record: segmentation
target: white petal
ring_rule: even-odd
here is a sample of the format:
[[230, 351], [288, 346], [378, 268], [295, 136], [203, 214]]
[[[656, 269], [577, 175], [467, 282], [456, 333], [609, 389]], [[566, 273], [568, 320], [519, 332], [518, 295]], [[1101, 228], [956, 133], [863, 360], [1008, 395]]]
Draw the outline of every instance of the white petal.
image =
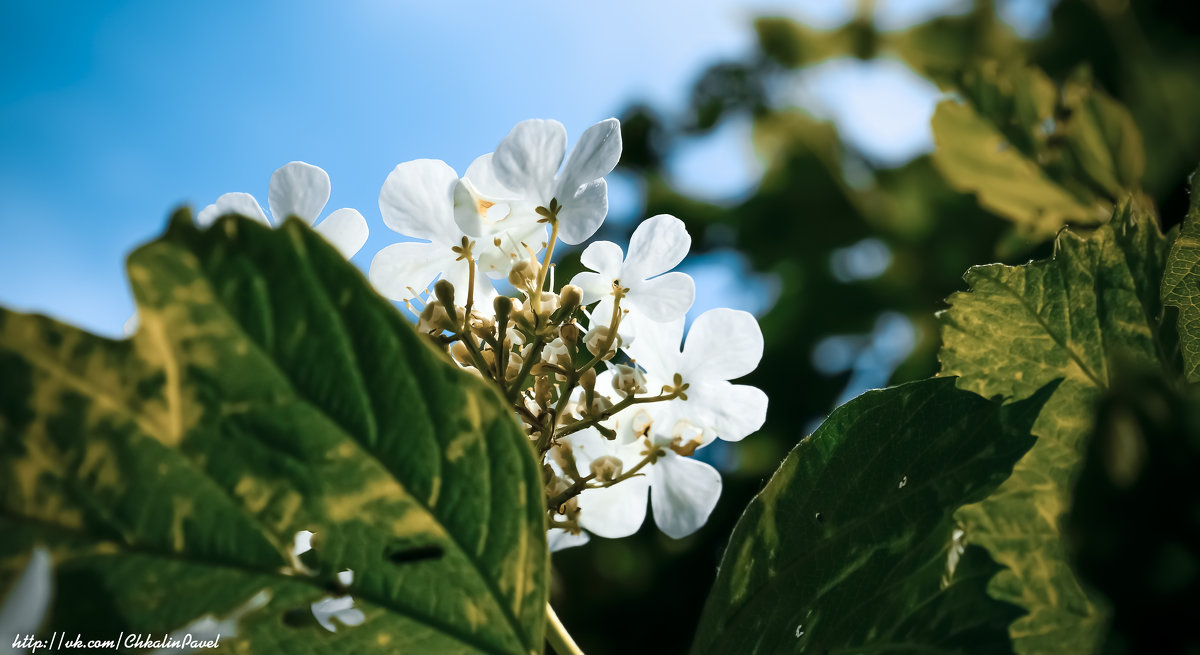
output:
[[496, 178], [502, 185], [539, 203], [548, 203], [553, 190], [554, 179], [564, 157], [566, 144], [566, 132], [562, 124], [554, 120], [532, 119], [518, 123], [502, 141], [494, 152], [492, 160]]
[[495, 166], [493, 162], [493, 153], [487, 153], [476, 158], [468, 168], [463, 178], [469, 180], [475, 189], [482, 195], [493, 201], [502, 200], [513, 200], [519, 195], [504, 185], [497, 176]]
[[380, 192], [379, 205], [384, 222], [390, 229], [409, 236], [456, 246], [460, 238], [453, 217], [453, 194], [458, 178], [454, 170], [440, 160], [421, 159], [402, 163], [396, 166], [386, 179]]
[[719, 308], [702, 313], [694, 322], [689, 332], [683, 351], [683, 375], [689, 381], [698, 381], [703, 379], [732, 380], [743, 376], [753, 371], [761, 360], [764, 346], [761, 330], [755, 318], [749, 312], [724, 308]]
[[589, 541], [589, 536], [585, 533], [573, 534], [562, 529], [556, 528], [548, 531], [547, 534], [548, 545], [551, 552], [556, 552], [564, 549], [583, 545]]
[[265, 224], [269, 224], [266, 216], [256, 199], [250, 194], [241, 192], [225, 193], [218, 198], [216, 202], [205, 207], [196, 217], [197, 224], [202, 227], [206, 227], [212, 224], [217, 218], [229, 214], [236, 214], [259, 221]]
[[630, 298], [636, 305], [636, 312], [653, 321], [663, 323], [683, 318], [694, 302], [695, 294], [695, 283], [689, 275], [679, 272], [671, 272], [646, 281], [638, 286], [636, 297], [632, 293]]
[[302, 530], [295, 533], [293, 540], [292, 556], [298, 556], [312, 549], [311, 541], [315, 533], [307, 530]]
[[668, 381], [679, 371], [680, 359], [680, 343], [682, 339], [684, 327], [684, 318], [665, 323], [649, 322], [639, 322], [638, 327], [637, 339], [628, 350], [629, 355], [634, 359], [653, 376]]
[[719, 380], [701, 382], [693, 385], [687, 390], [688, 400], [682, 403], [681, 414], [705, 429], [705, 444], [716, 436], [728, 441], [738, 441], [759, 430], [765, 421], [768, 403], [767, 395], [760, 389], [747, 385], [738, 385]]
[[710, 465], [690, 457], [683, 457], [670, 450], [655, 463], [655, 480], [651, 491], [652, 509], [655, 522], [661, 531], [670, 537], [677, 539], [687, 536], [702, 527], [717, 504], [722, 488], [721, 474]]
[[615, 167], [619, 160], [622, 149], [622, 141], [619, 121], [613, 117], [599, 122], [587, 129], [573, 149], [561, 176], [557, 193], [564, 195], [570, 195], [581, 186], [609, 174]]
[[364, 217], [356, 209], [344, 208], [332, 213], [318, 225], [314, 229], [333, 245], [348, 259], [354, 256], [364, 245], [369, 235], [368, 225]]
[[335, 597], [326, 597], [311, 604], [310, 608], [314, 617], [322, 627], [331, 632], [336, 632], [337, 626], [331, 620], [335, 618], [346, 625], [356, 625], [361, 624], [363, 619], [361, 611], [353, 610], [354, 600], [350, 595]]
[[650, 486], [650, 477], [645, 475], [636, 475], [611, 487], [584, 491], [579, 497], [580, 516], [579, 522], [582, 527], [599, 536], [609, 538], [619, 538], [635, 534], [644, 521], [646, 512], [647, 491]]
[[612, 278], [597, 273], [584, 271], [573, 277], [570, 283], [580, 288], [583, 292], [583, 305], [589, 305], [611, 294], [612, 288]]
[[670, 215], [660, 214], [645, 220], [636, 228], [630, 239], [629, 251], [626, 261], [626, 268], [642, 279], [650, 278], [672, 269], [682, 261], [690, 249], [691, 239], [682, 221]]
[[39, 546], [34, 548], [27, 564], [0, 607], [0, 648], [4, 647], [4, 640], [15, 635], [36, 633], [43, 622], [51, 600], [53, 582], [51, 554], [46, 548]]
[[293, 161], [276, 170], [270, 179], [268, 202], [274, 222], [280, 225], [287, 217], [295, 215], [309, 224], [313, 224], [328, 201], [331, 188], [329, 177], [323, 169], [305, 162]]
[[493, 226], [492, 222], [487, 219], [488, 203], [477, 191], [473, 186], [470, 180], [464, 178], [457, 181], [454, 188], [453, 197], [453, 215], [455, 223], [464, 234], [477, 238], [489, 237]]
[[338, 572], [337, 578], [340, 584], [346, 587], [348, 587], [353, 584], [354, 574], [352, 570], [349, 569]]
[[380, 250], [373, 259], [369, 271], [369, 278], [379, 293], [390, 299], [400, 301], [411, 299], [426, 290], [452, 258], [448, 246], [433, 243], [405, 242], [390, 245]]
[[608, 241], [597, 241], [588, 245], [581, 255], [580, 261], [584, 266], [605, 276], [611, 279], [620, 276], [623, 259], [623, 252], [619, 245]]
[[347, 627], [352, 627], [360, 625], [365, 621], [365, 615], [360, 609], [354, 608], [343, 610], [334, 615], [336, 619]]
[[560, 198], [563, 209], [559, 211], [560, 238], [564, 243], [575, 245], [587, 240], [597, 231], [604, 220], [608, 212], [607, 184], [604, 179], [598, 179], [579, 188], [575, 195], [565, 200]]

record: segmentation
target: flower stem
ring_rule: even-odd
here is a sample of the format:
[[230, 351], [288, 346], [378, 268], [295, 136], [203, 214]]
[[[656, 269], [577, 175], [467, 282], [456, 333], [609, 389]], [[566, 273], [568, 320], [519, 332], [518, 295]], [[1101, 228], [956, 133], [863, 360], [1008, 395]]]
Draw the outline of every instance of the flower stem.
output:
[[677, 390], [672, 392], [650, 397], [635, 397], [631, 395], [597, 415], [557, 429], [553, 438], [559, 438], [596, 425], [616, 414], [631, 405], [665, 401], [679, 397]]
[[546, 608], [548, 621], [546, 631], [546, 638], [557, 655], [584, 655], [567, 631], [551, 606], [547, 604]]
[[551, 227], [551, 233], [542, 267], [540, 268], [537, 280], [536, 292], [540, 294], [548, 271], [551, 265], [552, 257], [557, 239], [558, 232], [559, 228], [557, 218], [550, 219]]

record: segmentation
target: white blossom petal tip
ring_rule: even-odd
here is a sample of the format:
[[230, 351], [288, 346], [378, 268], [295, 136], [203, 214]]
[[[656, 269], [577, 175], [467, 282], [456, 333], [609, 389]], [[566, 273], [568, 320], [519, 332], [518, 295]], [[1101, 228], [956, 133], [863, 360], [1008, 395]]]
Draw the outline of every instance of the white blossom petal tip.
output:
[[296, 216], [311, 225], [320, 214], [330, 197], [331, 186], [328, 174], [322, 168], [300, 161], [293, 161], [279, 168], [272, 174], [269, 185], [268, 202], [272, 216], [277, 225], [290, 216]]

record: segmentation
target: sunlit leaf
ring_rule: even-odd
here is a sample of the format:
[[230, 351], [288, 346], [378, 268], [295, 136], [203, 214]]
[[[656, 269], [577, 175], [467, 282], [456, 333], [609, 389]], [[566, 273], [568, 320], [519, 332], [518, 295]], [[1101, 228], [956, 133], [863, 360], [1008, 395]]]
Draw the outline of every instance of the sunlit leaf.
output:
[[1157, 290], [1167, 246], [1154, 217], [1126, 204], [1118, 210], [1112, 221], [1084, 237], [1068, 230], [1058, 237], [1053, 258], [1015, 267], [996, 265], [974, 267], [965, 276], [971, 291], [953, 294], [948, 300], [950, 308], [941, 313], [943, 345], [940, 355], [944, 375], [959, 376], [957, 385], [985, 396], [1023, 397], [1055, 379], [1063, 381], [1032, 430], [1040, 439], [997, 492], [981, 503], [965, 507], [957, 514], [974, 543], [984, 546], [998, 562], [1010, 568], [997, 576], [988, 589], [994, 597], [1018, 604], [1030, 612], [1013, 624], [1012, 631], [1018, 653], [1089, 653], [1102, 625], [1104, 614], [1086, 595], [1068, 566], [1058, 524], [1069, 503], [1070, 485], [1080, 463], [1082, 440], [1091, 428], [1093, 403], [1110, 384], [1115, 362], [1158, 369], [1161, 364], [1157, 319], [1160, 309]]
[[987, 597], [986, 584], [1000, 568], [955, 525], [952, 514], [961, 505], [981, 499], [996, 488], [1034, 441], [1029, 429], [1054, 385], [1049, 385], [1029, 399], [1004, 405], [955, 388], [953, 379], [932, 379], [867, 393], [837, 409], [813, 435], [801, 441], [742, 516], [729, 542], [693, 646], [692, 653], [875, 652], [1009, 653], [1008, 624], [1021, 613], [1018, 607]]
[[[109, 341], [46, 318], [0, 310], [0, 574], [10, 580], [30, 547], [42, 543], [52, 550], [57, 590], [48, 628], [114, 639], [122, 632], [162, 635], [206, 613], [225, 615], [265, 589], [271, 603], [244, 617], [238, 639], [247, 652], [461, 652], [540, 653], [547, 588], [547, 562], [540, 474], [523, 435], [496, 393], [441, 356], [322, 238], [294, 219], [277, 230], [230, 216], [201, 232], [182, 211], [164, 236], [132, 253], [129, 269], [141, 326], [131, 341]], [[331, 633], [314, 624], [308, 605], [329, 594], [350, 593], [366, 614], [365, 624]], [[315, 532], [311, 577], [288, 570], [293, 535], [301, 529]], [[356, 573], [349, 590], [337, 589], [336, 574], [346, 568]]]
[[[1177, 327], [1185, 377], [1190, 382], [1200, 382], [1200, 197], [1193, 186], [1190, 207], [1178, 235], [1171, 246], [1162, 280], [1161, 294], [1163, 305], [1178, 309]], [[1200, 180], [1193, 175], [1192, 181], [1194, 186]]]
[[961, 98], [941, 102], [932, 120], [936, 147], [933, 158], [948, 182], [960, 190], [975, 194], [983, 207], [1014, 222], [1029, 239], [1048, 238], [1065, 225], [1092, 225], [1106, 221], [1115, 201], [1138, 189], [1144, 166], [1141, 137], [1127, 110], [1092, 86], [1083, 72], [1068, 81], [1061, 91], [1042, 72], [1034, 68], [988, 63], [968, 72], [957, 87]]

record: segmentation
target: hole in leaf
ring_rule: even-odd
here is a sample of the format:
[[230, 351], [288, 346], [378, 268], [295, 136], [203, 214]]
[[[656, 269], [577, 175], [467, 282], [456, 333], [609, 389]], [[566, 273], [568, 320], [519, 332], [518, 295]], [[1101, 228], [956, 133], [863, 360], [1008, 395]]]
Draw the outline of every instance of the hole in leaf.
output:
[[289, 627], [298, 628], [307, 626], [315, 622], [312, 616], [310, 608], [306, 607], [302, 607], [286, 611], [282, 616], [283, 623]]
[[442, 547], [437, 545], [394, 548], [385, 553], [385, 558], [395, 564], [403, 564], [433, 559], [439, 559], [444, 555], [444, 551]]

